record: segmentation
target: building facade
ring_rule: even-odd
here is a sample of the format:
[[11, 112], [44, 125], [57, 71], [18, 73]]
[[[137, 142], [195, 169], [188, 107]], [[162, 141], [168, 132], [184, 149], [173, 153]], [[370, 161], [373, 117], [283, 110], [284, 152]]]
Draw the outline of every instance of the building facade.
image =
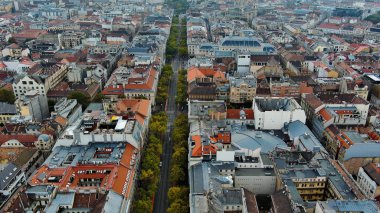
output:
[[305, 111], [301, 107], [296, 101], [295, 99], [291, 98], [269, 98], [255, 97], [253, 101], [253, 107], [255, 119], [255, 128], [260, 130], [261, 129], [266, 130], [264, 129], [269, 129], [274, 130], [283, 128], [285, 124], [294, 121], [298, 120], [305, 124], [306, 118]]

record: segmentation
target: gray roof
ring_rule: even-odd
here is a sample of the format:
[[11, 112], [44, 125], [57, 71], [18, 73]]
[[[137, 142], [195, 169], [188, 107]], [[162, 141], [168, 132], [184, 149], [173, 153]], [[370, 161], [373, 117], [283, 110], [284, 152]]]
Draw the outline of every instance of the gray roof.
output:
[[49, 141], [50, 138], [49, 135], [45, 134], [41, 134], [38, 138], [39, 141], [45, 142], [45, 143]]
[[[102, 143], [91, 143], [85, 146], [81, 145], [71, 146], [56, 146], [50, 156], [45, 160], [44, 164], [50, 167], [64, 167], [69, 166], [65, 162], [69, 156], [73, 158], [69, 161], [71, 166], [76, 166], [78, 163], [83, 162], [89, 163], [101, 160], [102, 162], [107, 163], [118, 163], [121, 159], [122, 152], [126, 145], [124, 143], [118, 144], [120, 143]], [[102, 148], [113, 148], [112, 153], [107, 157], [103, 158], [99, 158], [95, 157], [96, 150]]]
[[16, 106], [13, 104], [9, 104], [5, 102], [0, 102], [0, 114], [15, 114], [17, 113]]
[[242, 149], [257, 150], [255, 149], [261, 148], [261, 152], [263, 153], [267, 153], [272, 151], [277, 147], [287, 147], [286, 143], [284, 141], [277, 137], [268, 133], [259, 131], [240, 131], [236, 132], [232, 132], [231, 136], [232, 140], [232, 144]]
[[313, 151], [315, 147], [318, 147], [320, 151], [321, 150], [326, 151], [319, 141], [312, 132], [305, 124], [298, 120], [292, 122], [289, 122], [287, 130], [288, 130], [288, 134], [290, 139], [293, 140], [298, 137], [300, 137], [299, 138], [301, 142], [308, 151]]
[[86, 108], [85, 112], [89, 111], [87, 110], [96, 111], [102, 111], [103, 109], [103, 104], [101, 103], [90, 103], [88, 107]]
[[217, 197], [222, 204], [225, 205], [242, 205], [242, 193], [240, 189], [224, 189], [223, 188], [222, 193], [218, 194]]
[[236, 169], [235, 174], [235, 176], [275, 176], [274, 169], [272, 168], [244, 168], [242, 169]]
[[257, 82], [255, 78], [244, 77], [242, 78], [232, 78], [232, 77], [228, 80], [230, 80], [231, 87], [238, 87], [242, 84], [244, 83], [252, 87], [256, 87]]
[[221, 41], [221, 45], [224, 46], [233, 46], [252, 47], [259, 47], [261, 46], [260, 42], [257, 38], [253, 37], [249, 37], [231, 36], [227, 36]]
[[354, 212], [371, 213], [375, 213], [380, 212], [380, 211], [375, 202], [370, 200], [330, 200], [326, 201], [318, 201], [318, 202], [323, 208], [327, 213], [327, 211], [338, 212]]
[[45, 210], [46, 213], [54, 213], [58, 212], [60, 206], [72, 206], [74, 202], [75, 194], [74, 192], [70, 192], [68, 193], [58, 193], [49, 206], [46, 207]]
[[[317, 153], [312, 156], [308, 156], [307, 152], [281, 152], [278, 157], [275, 158], [276, 166], [278, 169], [282, 170], [286, 169], [286, 172], [281, 173], [281, 177], [284, 184], [288, 189], [294, 202], [305, 205], [316, 205], [311, 202], [304, 201], [299, 194], [295, 185], [294, 184], [293, 179], [299, 179], [321, 177], [326, 177], [329, 183], [339, 192], [343, 199], [347, 199], [348, 200], [356, 198], [349, 185], [345, 182], [343, 178], [337, 170], [326, 157], [329, 157], [321, 153]], [[297, 164], [293, 164], [293, 162], [300, 162]], [[312, 162], [313, 166], [310, 166]]]
[[350, 159], [353, 158], [359, 158], [376, 157], [380, 157], [380, 151], [379, 153], [380, 147], [380, 143], [356, 143], [350, 146], [350, 147], [346, 152], [344, 158], [345, 161]]
[[0, 190], [2, 190], [6, 188], [11, 182], [12, 179], [17, 176], [17, 173], [21, 170], [15, 164], [11, 163], [9, 163], [0, 173]]
[[27, 194], [34, 194], [43, 195], [47, 196], [45, 195], [50, 194], [53, 192], [54, 186], [46, 185], [39, 185], [35, 186], [32, 186], [28, 187], [26, 191], [24, 192]]
[[120, 212], [121, 206], [123, 199], [123, 197], [122, 196], [118, 194], [113, 191], [109, 191], [108, 195], [107, 196], [107, 201], [104, 206], [104, 213]]
[[234, 55], [233, 51], [221, 51], [217, 50], [215, 53], [215, 58], [221, 58], [230, 57], [234, 57]]
[[256, 105], [257, 105], [258, 110], [263, 111], [277, 111], [281, 110], [286, 111], [290, 111], [301, 108], [296, 101], [292, 98], [287, 97], [281, 98], [275, 98], [269, 99], [262, 97], [256, 97], [254, 100]]

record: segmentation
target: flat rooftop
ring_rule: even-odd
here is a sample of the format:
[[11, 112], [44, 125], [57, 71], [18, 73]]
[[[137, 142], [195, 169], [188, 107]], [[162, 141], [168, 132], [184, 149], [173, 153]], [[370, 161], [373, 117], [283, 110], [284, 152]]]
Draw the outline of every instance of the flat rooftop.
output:
[[302, 108], [300, 106], [294, 99], [290, 98], [254, 98], [255, 104], [260, 111], [289, 111]]
[[267, 168], [244, 168], [240, 169], [236, 169], [235, 172], [235, 176], [276, 176], [274, 170], [275, 169]]

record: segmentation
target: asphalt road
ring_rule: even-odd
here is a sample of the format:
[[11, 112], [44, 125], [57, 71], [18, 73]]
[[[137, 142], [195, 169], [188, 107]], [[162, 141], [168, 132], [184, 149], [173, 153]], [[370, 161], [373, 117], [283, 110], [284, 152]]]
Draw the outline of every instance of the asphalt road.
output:
[[[173, 58], [172, 63], [173, 74], [170, 81], [169, 90], [168, 101], [166, 111], [168, 118], [167, 130], [163, 142], [162, 166], [161, 168], [160, 181], [158, 191], [156, 192], [153, 211], [155, 213], [165, 213], [169, 205], [167, 193], [170, 186], [169, 184], [169, 180], [170, 164], [173, 148], [172, 144], [171, 137], [173, 126], [174, 121], [176, 117], [177, 109], [175, 99], [177, 91], [178, 71], [182, 66], [182, 61], [179, 57], [177, 52], [177, 55]], [[177, 43], [179, 43], [180, 34], [177, 39]], [[176, 26], [180, 28], [180, 25]]]

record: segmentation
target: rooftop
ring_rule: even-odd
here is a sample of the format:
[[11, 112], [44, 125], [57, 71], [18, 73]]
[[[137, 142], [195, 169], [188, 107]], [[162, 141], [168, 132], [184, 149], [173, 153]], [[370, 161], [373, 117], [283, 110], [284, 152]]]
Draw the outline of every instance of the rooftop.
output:
[[254, 118], [254, 113], [252, 109], [227, 109], [227, 119], [242, 119], [240, 118], [245, 117], [245, 119], [249, 119], [253, 120]]
[[75, 193], [73, 192], [69, 192], [65, 193], [58, 193], [51, 203], [51, 204], [46, 207], [45, 210], [46, 213], [53, 213], [58, 212], [61, 206], [72, 206], [74, 202]]
[[235, 176], [276, 176], [274, 169], [270, 168], [245, 168], [243, 169], [236, 169], [235, 172]]
[[0, 171], [0, 190], [5, 190], [8, 186], [13, 180], [17, 175], [20, 170], [21, 169], [14, 164], [13, 163], [9, 163], [5, 168]]
[[274, 160], [276, 164], [276, 168], [280, 171], [280, 175], [284, 183], [287, 187], [291, 195], [293, 201], [303, 205], [307, 205], [311, 204], [307, 201], [305, 201], [301, 198], [296, 186], [293, 182], [293, 179], [316, 178], [326, 178], [329, 184], [331, 184], [337, 191], [343, 199], [355, 199], [356, 197], [350, 186], [346, 182], [333, 163], [329, 160], [327, 155], [323, 153], [302, 152], [294, 151], [288, 152], [278, 151], [275, 155]]
[[375, 213], [380, 211], [378, 207], [374, 201], [366, 200], [330, 200], [326, 201], [318, 201], [318, 205], [322, 208], [323, 212], [354, 212], [371, 213]]
[[364, 104], [366, 105], [370, 103], [369, 102], [360, 97], [355, 94], [345, 94], [341, 93], [332, 95], [333, 94], [328, 94], [321, 93], [316, 96], [324, 103], [327, 104]]
[[380, 150], [380, 143], [356, 143], [352, 145], [351, 145], [349, 149], [346, 150], [344, 158], [345, 161], [349, 160], [353, 158], [376, 158], [380, 156], [380, 153], [377, 151]]
[[376, 182], [377, 186], [380, 186], [380, 164], [372, 163], [370, 163], [363, 167], [364, 170], [371, 179]]
[[232, 140], [232, 144], [241, 149], [257, 150], [258, 149], [263, 153], [268, 153], [272, 151], [277, 147], [287, 147], [287, 144], [282, 140], [276, 136], [265, 132], [259, 131], [242, 131], [238, 130], [240, 131], [235, 131], [231, 133]]
[[221, 41], [221, 45], [224, 46], [233, 46], [250, 47], [260, 47], [261, 45], [258, 39], [253, 37], [247, 37], [231, 36], [227, 36]]
[[[114, 191], [120, 195], [128, 197], [132, 186], [136, 163], [137, 151], [132, 145], [125, 143], [97, 143], [84, 146], [56, 147], [53, 152], [44, 163], [36, 172], [29, 181], [30, 186], [35, 186], [47, 184], [57, 186], [60, 190], [67, 189], [78, 189], [89, 190], [101, 188]], [[88, 178], [98, 180], [90, 184], [86, 184], [83, 180]]]
[[302, 107], [292, 98], [266, 98], [256, 97], [254, 100], [255, 104], [260, 111], [291, 111], [296, 109], [300, 109]]
[[323, 150], [325, 153], [326, 151], [320, 142], [315, 136], [312, 132], [305, 124], [298, 120], [291, 122], [287, 125], [287, 130], [290, 140], [296, 140], [296, 138], [299, 138], [301, 143], [303, 144], [304, 150], [311, 151], [318, 151]]
[[9, 104], [5, 102], [0, 102], [0, 114], [15, 114], [17, 113], [16, 106], [13, 104]]

